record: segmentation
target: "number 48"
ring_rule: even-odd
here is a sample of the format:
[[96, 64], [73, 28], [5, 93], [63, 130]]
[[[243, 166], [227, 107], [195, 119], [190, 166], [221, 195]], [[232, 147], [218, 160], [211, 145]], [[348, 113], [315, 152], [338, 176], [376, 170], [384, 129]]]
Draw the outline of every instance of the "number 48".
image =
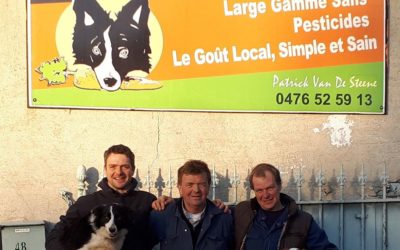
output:
[[27, 250], [26, 243], [24, 242], [18, 243], [20, 242], [18, 242], [15, 247], [15, 250]]

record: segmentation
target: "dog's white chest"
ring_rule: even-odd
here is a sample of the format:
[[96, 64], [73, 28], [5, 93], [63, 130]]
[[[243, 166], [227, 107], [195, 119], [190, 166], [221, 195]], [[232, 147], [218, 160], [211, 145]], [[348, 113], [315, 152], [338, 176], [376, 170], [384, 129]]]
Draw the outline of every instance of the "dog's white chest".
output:
[[122, 247], [124, 240], [124, 234], [123, 236], [113, 240], [105, 238], [100, 235], [94, 234], [92, 234], [92, 236], [89, 242], [79, 249], [77, 250], [120, 250]]

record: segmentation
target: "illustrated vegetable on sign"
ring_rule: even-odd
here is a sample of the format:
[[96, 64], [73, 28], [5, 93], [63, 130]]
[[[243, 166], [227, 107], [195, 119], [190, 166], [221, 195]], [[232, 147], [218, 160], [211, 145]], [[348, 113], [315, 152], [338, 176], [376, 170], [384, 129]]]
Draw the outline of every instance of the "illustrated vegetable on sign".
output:
[[62, 57], [60, 58], [56, 58], [52, 60], [43, 62], [36, 70], [38, 73], [42, 74], [40, 78], [41, 82], [43, 80], [47, 80], [49, 86], [50, 85], [62, 84], [66, 82], [67, 75], [72, 73], [67, 70], [67, 62]]

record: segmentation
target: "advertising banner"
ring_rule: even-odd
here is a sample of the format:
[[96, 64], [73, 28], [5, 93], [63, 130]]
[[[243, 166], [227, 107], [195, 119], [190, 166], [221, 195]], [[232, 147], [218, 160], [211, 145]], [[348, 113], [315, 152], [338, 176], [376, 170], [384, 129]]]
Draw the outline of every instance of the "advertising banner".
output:
[[28, 5], [28, 33], [29, 107], [36, 107], [151, 110], [178, 110], [231, 112], [367, 113], [381, 114], [385, 112], [385, 79], [387, 51], [386, 16], [386, 0], [270, 0], [251, 1], [237, 0], [85, 0], [63, 1], [29, 0]]

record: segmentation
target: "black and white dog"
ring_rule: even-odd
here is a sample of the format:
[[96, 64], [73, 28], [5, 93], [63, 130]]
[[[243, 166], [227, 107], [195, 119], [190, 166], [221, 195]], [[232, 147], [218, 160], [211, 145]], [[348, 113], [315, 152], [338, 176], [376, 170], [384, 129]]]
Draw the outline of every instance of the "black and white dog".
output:
[[126, 79], [129, 72], [138, 70], [149, 73], [151, 67], [149, 55], [151, 53], [150, 42], [150, 31], [148, 25], [148, 19], [150, 11], [148, 4], [148, 0], [130, 0], [117, 15], [116, 21], [112, 19], [109, 13], [104, 10], [96, 0], [74, 0], [73, 7], [76, 17], [76, 22], [73, 34], [73, 42], [72, 46], [74, 55], [76, 59], [74, 64], [85, 64], [91, 66], [96, 76], [101, 88], [110, 91], [114, 91], [119, 89], [122, 81]]
[[86, 250], [102, 249], [105, 250], [120, 250], [122, 247], [128, 230], [133, 223], [132, 218], [132, 212], [128, 207], [117, 204], [113, 204], [109, 205], [103, 205], [96, 207], [85, 217], [77, 221], [70, 224], [61, 239], [64, 245], [71, 249]]

